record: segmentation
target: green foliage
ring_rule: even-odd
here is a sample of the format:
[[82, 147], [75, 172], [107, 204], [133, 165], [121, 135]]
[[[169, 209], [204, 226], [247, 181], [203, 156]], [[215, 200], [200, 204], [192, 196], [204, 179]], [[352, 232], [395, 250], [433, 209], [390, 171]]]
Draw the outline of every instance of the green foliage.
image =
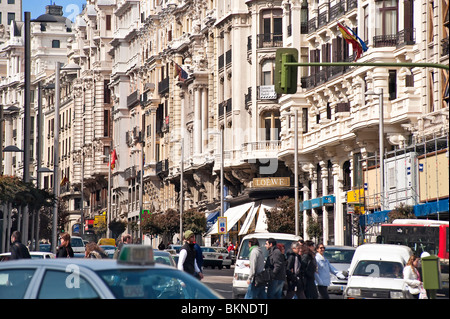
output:
[[194, 234], [201, 234], [205, 232], [206, 232], [206, 218], [204, 213], [203, 212], [199, 212], [194, 209], [189, 209], [183, 213], [183, 229], [186, 230], [190, 230], [194, 232]]
[[[295, 200], [286, 196], [277, 198], [277, 205], [268, 211], [266, 208], [265, 212], [267, 217], [268, 231], [272, 232], [295, 234]], [[299, 214], [300, 223], [299, 227], [302, 228], [302, 214]]]
[[416, 217], [413, 211], [413, 206], [409, 206], [404, 204], [405, 203], [400, 203], [399, 205], [395, 207], [396, 208], [388, 213], [389, 223], [391, 223], [396, 219], [415, 219]]
[[322, 236], [323, 232], [322, 224], [317, 220], [313, 217], [311, 216], [308, 220], [307, 230], [306, 230], [309, 237], [318, 239]]
[[111, 230], [112, 234], [111, 238], [116, 238], [125, 231], [127, 226], [127, 222], [123, 221], [114, 220], [109, 223], [108, 228]]

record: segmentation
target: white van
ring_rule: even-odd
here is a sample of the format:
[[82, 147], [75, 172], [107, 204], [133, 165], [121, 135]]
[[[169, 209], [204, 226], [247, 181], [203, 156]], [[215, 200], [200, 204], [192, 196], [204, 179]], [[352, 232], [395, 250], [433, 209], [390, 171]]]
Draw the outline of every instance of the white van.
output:
[[350, 266], [347, 286], [344, 292], [344, 299], [407, 299], [409, 295], [403, 279], [403, 269], [413, 252], [409, 247], [401, 245], [377, 244], [364, 244], [356, 249]]
[[269, 238], [273, 238], [279, 243], [284, 244], [286, 250], [290, 249], [292, 243], [303, 238], [290, 234], [276, 233], [256, 233], [247, 235], [242, 239], [236, 259], [233, 281], [232, 293], [232, 297], [236, 299], [244, 297], [247, 291], [248, 286], [247, 281], [250, 269], [249, 266], [249, 249], [248, 242], [250, 238], [257, 238], [259, 243], [259, 247], [261, 247], [265, 258], [268, 256], [268, 252], [265, 247], [265, 243]]

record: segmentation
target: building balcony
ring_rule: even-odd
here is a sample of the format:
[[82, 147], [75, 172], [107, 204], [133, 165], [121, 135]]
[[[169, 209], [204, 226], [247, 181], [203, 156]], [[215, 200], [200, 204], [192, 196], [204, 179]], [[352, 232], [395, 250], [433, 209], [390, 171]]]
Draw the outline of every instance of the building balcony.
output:
[[375, 48], [381, 47], [385, 47], [396, 46], [396, 47], [406, 45], [411, 45], [415, 44], [415, 29], [405, 29], [395, 34], [383, 35], [378, 35], [373, 37], [373, 44]]
[[266, 34], [258, 34], [257, 37], [257, 42], [258, 48], [271, 48], [282, 47], [283, 45], [283, 36], [284, 35], [280, 34], [264, 33]]
[[281, 149], [281, 140], [270, 140], [268, 141], [264, 141], [252, 142], [244, 143], [242, 146], [242, 150], [241, 154], [243, 159], [277, 158], [278, 154]]
[[158, 83], [158, 94], [160, 94], [161, 95], [169, 92], [169, 76]]

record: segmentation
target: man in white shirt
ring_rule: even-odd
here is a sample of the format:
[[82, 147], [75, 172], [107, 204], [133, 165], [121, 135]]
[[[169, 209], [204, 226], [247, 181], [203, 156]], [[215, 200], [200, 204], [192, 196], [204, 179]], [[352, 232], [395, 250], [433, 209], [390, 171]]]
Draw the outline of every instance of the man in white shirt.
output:
[[190, 274], [194, 276], [197, 274], [200, 279], [203, 279], [203, 275], [197, 264], [195, 256], [196, 256], [196, 252], [194, 247], [195, 243], [195, 238], [194, 234], [191, 230], [187, 230], [184, 234], [185, 243], [182, 247], [180, 251], [179, 256], [177, 267], [180, 270], [185, 271]]

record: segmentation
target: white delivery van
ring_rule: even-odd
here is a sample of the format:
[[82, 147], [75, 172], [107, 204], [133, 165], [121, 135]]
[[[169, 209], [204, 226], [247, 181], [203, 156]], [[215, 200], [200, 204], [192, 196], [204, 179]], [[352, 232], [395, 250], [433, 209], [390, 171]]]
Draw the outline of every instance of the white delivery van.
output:
[[233, 281], [232, 294], [233, 298], [243, 298], [247, 291], [248, 286], [247, 281], [250, 269], [249, 266], [249, 257], [250, 253], [248, 243], [250, 238], [257, 238], [259, 243], [259, 247], [261, 247], [266, 259], [268, 255], [268, 252], [265, 247], [265, 243], [269, 238], [273, 238], [279, 243], [283, 244], [287, 250], [290, 249], [292, 243], [303, 238], [290, 234], [276, 233], [256, 233], [247, 235], [242, 239], [236, 259]]
[[413, 252], [409, 247], [401, 245], [377, 244], [364, 244], [356, 249], [354, 256], [350, 265], [348, 282], [344, 294], [344, 298], [349, 299], [403, 299], [409, 296], [406, 285], [403, 279], [403, 269]]

